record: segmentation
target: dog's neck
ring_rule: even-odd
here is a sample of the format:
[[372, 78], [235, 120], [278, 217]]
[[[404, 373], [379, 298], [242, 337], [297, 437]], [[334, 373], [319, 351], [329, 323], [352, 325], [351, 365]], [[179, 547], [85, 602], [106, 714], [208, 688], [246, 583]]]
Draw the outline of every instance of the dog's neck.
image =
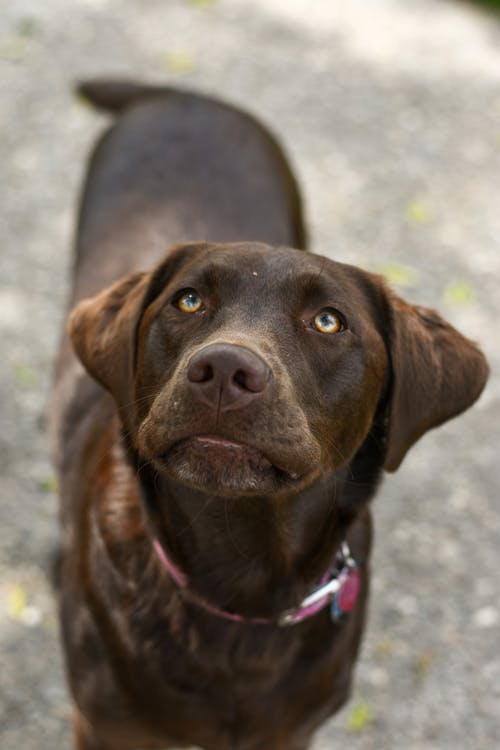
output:
[[215, 605], [251, 617], [271, 617], [297, 603], [312, 586], [320, 581], [326, 570], [330, 568], [350, 520], [342, 510], [346, 469], [323, 477], [313, 485], [299, 493], [276, 497], [219, 497], [188, 488], [159, 475], [144, 467], [141, 471], [141, 487], [147, 515], [160, 542], [176, 565], [189, 579], [190, 587]]
[[[143, 538], [138, 565], [144, 565], [144, 554], [154, 555], [153, 541], [156, 536], [172, 561], [186, 575], [193, 590], [217, 607], [249, 617], [272, 617], [299, 603], [322, 578], [331, 565], [341, 542], [346, 538], [357, 561], [362, 563], [367, 554], [370, 534], [366, 530], [367, 517], [363, 510], [374, 492], [380, 475], [380, 456], [374, 455], [373, 444], [382, 444], [370, 437], [349, 466], [322, 476], [314, 484], [298, 493], [273, 497], [219, 497], [188, 488], [160, 474], [132, 450], [117, 429], [109, 475], [120, 488], [99, 506], [98, 520], [102, 536], [113, 548], [114, 563], [120, 565], [124, 539], [117, 539], [108, 518], [120, 516], [120, 529], [129, 529], [130, 540]], [[139, 520], [138, 493], [142, 499], [143, 521]], [[361, 524], [354, 523], [361, 516]]]

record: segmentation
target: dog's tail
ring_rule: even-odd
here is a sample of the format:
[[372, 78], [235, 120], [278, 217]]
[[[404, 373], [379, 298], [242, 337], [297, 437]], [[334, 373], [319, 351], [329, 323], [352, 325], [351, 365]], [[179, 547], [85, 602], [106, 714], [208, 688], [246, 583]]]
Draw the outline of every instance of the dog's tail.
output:
[[96, 107], [115, 114], [119, 114], [132, 105], [142, 101], [170, 95], [175, 93], [175, 89], [165, 86], [159, 86], [136, 83], [132, 81], [115, 79], [92, 79], [78, 83], [76, 89], [77, 93]]

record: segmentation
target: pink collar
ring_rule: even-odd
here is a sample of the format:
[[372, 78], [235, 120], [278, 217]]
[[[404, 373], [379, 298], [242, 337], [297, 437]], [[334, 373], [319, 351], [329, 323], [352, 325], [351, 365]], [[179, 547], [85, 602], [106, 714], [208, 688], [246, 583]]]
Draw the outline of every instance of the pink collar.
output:
[[312, 591], [297, 607], [286, 610], [276, 618], [247, 617], [218, 608], [189, 588], [189, 579], [172, 561], [167, 555], [159, 541], [155, 537], [153, 544], [155, 550], [164, 567], [178, 587], [184, 591], [186, 597], [191, 601], [214, 615], [233, 622], [252, 624], [286, 626], [297, 624], [311, 617], [330, 604], [332, 620], [336, 621], [353, 609], [358, 597], [360, 585], [360, 574], [358, 566], [352, 557], [346, 541], [342, 542], [333, 565], [323, 577], [319, 586]]

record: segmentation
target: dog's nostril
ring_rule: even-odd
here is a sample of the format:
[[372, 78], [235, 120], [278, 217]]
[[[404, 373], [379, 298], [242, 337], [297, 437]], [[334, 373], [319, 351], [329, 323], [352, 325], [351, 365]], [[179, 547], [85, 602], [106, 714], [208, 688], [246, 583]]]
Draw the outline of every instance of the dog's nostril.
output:
[[242, 389], [248, 389], [248, 381], [247, 374], [244, 370], [239, 369], [235, 373], [233, 377], [233, 381]]
[[208, 364], [207, 364], [204, 369], [202, 378], [201, 379], [202, 382], [207, 382], [213, 379], [214, 377], [214, 371], [212, 366]]
[[268, 367], [250, 367], [247, 369], [237, 369], [232, 378], [233, 383], [237, 385], [240, 389], [255, 393], [259, 393], [264, 391], [270, 379], [270, 372]]
[[212, 365], [208, 363], [198, 362], [191, 365], [188, 371], [188, 380], [192, 382], [202, 383], [211, 381], [214, 377], [214, 371]]

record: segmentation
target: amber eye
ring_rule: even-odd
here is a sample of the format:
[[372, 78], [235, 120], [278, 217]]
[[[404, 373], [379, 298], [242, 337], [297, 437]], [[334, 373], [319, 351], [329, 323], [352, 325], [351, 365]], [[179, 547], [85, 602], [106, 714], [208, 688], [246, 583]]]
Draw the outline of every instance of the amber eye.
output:
[[195, 290], [187, 290], [178, 297], [175, 303], [179, 310], [185, 313], [194, 313], [199, 311], [203, 307], [203, 302], [201, 298]]
[[315, 329], [320, 332], [325, 334], [336, 333], [344, 329], [344, 325], [341, 317], [333, 310], [329, 309], [325, 309], [321, 311], [314, 317], [313, 322]]

